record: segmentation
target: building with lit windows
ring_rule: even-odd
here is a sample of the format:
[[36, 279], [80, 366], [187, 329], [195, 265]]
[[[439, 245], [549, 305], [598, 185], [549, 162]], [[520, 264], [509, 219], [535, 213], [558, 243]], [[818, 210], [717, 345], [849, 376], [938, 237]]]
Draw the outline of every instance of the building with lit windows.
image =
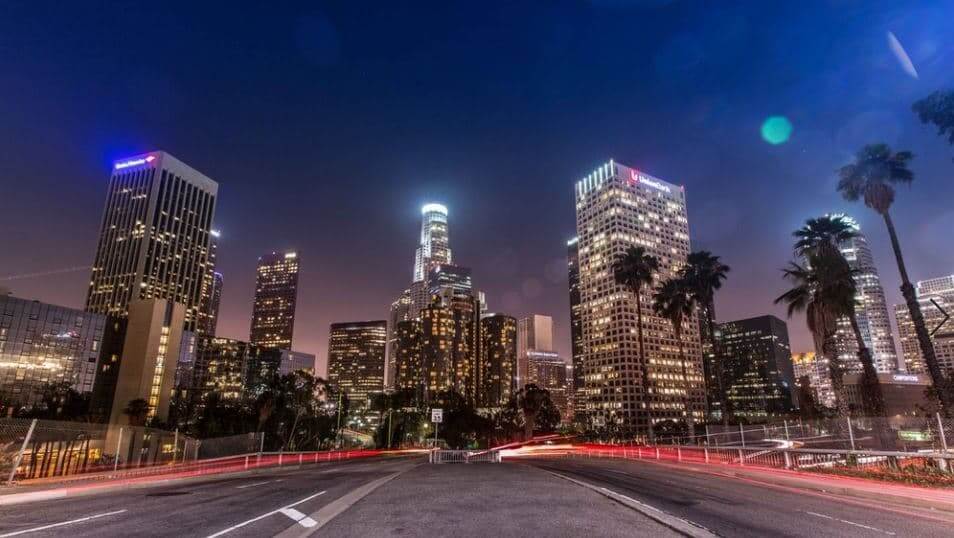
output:
[[[851, 226], [856, 231], [856, 236], [839, 243], [838, 247], [852, 269], [856, 271], [854, 278], [857, 286], [856, 317], [863, 340], [870, 351], [876, 370], [882, 373], [889, 373], [898, 370], [898, 360], [885, 295], [868, 241], [855, 220], [845, 215], [835, 215]], [[858, 357], [858, 345], [849, 319], [841, 319], [838, 324], [838, 328], [834, 340], [841, 364], [847, 373], [861, 373], [862, 367]]]
[[[919, 304], [928, 332], [933, 334], [931, 338], [941, 371], [954, 376], [954, 319], [945, 320], [947, 314], [954, 318], [954, 275], [921, 280], [916, 285], [916, 291]], [[895, 315], [899, 331], [900, 345], [907, 371], [911, 373], [928, 373], [914, 327], [906, 303], [894, 305]]]
[[517, 322], [515, 318], [501, 314], [486, 314], [480, 318], [480, 339], [478, 369], [478, 404], [483, 407], [504, 407], [518, 391], [516, 383], [517, 353]]
[[567, 364], [556, 352], [529, 350], [529, 361], [528, 383], [549, 391], [551, 400], [560, 413], [562, 422], [569, 422], [571, 416], [570, 407], [570, 388]]
[[328, 380], [346, 394], [353, 408], [364, 409], [368, 407], [370, 394], [384, 391], [385, 359], [385, 352], [387, 336], [387, 321], [382, 320], [340, 323], [332, 323], [329, 340], [328, 363]]
[[397, 321], [395, 329], [391, 332], [393, 338], [390, 350], [394, 362], [389, 366], [392, 377], [392, 387], [397, 390], [411, 390], [420, 396], [424, 394], [423, 351], [422, 347], [423, 339], [422, 321], [415, 319]]
[[585, 406], [584, 367], [583, 369], [584, 349], [580, 288], [579, 259], [578, 238], [574, 237], [567, 242], [568, 281], [569, 289], [572, 379], [571, 398], [574, 417], [583, 417]]
[[[685, 324], [680, 347], [669, 320], [656, 316], [651, 307], [651, 296], [659, 282], [674, 277], [685, 262], [690, 250], [685, 190], [681, 187], [611, 160], [575, 184], [576, 228], [578, 238], [580, 307], [583, 345], [584, 411], [595, 426], [614, 424], [631, 434], [648, 436], [650, 424], [668, 420], [692, 423], [704, 421], [704, 399], [701, 347], [698, 322], [694, 317]], [[615, 282], [611, 264], [629, 248], [642, 246], [660, 261], [660, 269], [653, 284], [642, 292], [642, 313], [645, 355], [640, 357], [635, 297], [631, 291]]]
[[123, 322], [104, 315], [15, 297], [3, 294], [0, 298], [0, 399], [13, 405], [31, 407], [42, 403], [43, 392], [52, 386], [65, 383], [81, 394], [92, 393], [98, 365], [102, 362], [108, 362], [121, 352]]
[[796, 384], [800, 383], [801, 379], [807, 377], [810, 388], [817, 402], [822, 405], [833, 409], [836, 404], [835, 396], [832, 386], [828, 359], [813, 352], [803, 352], [801, 353], [792, 353], [792, 359], [794, 378]]
[[549, 352], [553, 351], [552, 334], [552, 317], [535, 314], [518, 320], [517, 331], [517, 387], [521, 388], [531, 382], [530, 363], [530, 352]]
[[449, 245], [448, 222], [448, 211], [446, 206], [436, 203], [427, 203], [422, 208], [422, 221], [420, 242], [415, 254], [413, 274], [413, 282], [423, 281], [429, 272], [435, 265], [452, 263], [452, 255]]
[[209, 254], [201, 292], [197, 326], [196, 332], [201, 335], [215, 336], [216, 332], [223, 285], [223, 275], [216, 271], [216, 263], [218, 244], [220, 233], [213, 229], [210, 234], [210, 241]]
[[186, 330], [196, 330], [203, 284], [207, 276], [211, 229], [218, 187], [217, 183], [165, 152], [157, 151], [116, 161], [113, 165], [86, 304], [86, 311], [120, 317], [127, 316], [129, 302], [138, 299], [165, 299], [185, 306]]
[[787, 416], [796, 408], [794, 398], [795, 378], [792, 363], [792, 357], [786, 323], [774, 316], [767, 315], [719, 324], [716, 328], [717, 349], [722, 367], [730, 416], [737, 420], [744, 420], [749, 423], [766, 422]]
[[274, 253], [259, 257], [256, 278], [256, 285], [250, 333], [250, 342], [258, 346], [285, 349], [290, 349], [292, 345], [297, 297], [299, 266], [299, 260], [296, 252]]

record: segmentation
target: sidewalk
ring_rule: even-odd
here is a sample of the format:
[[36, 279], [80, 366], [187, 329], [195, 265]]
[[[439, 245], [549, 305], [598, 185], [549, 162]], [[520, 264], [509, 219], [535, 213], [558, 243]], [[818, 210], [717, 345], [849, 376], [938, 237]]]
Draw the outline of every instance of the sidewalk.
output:
[[598, 536], [664, 538], [684, 536], [653, 520], [604, 496], [540, 470], [521, 465], [484, 463], [480, 464], [432, 464], [422, 465], [392, 480], [361, 500], [321, 529], [323, 535], [347, 537], [388, 536], [451, 536], [455, 537]]

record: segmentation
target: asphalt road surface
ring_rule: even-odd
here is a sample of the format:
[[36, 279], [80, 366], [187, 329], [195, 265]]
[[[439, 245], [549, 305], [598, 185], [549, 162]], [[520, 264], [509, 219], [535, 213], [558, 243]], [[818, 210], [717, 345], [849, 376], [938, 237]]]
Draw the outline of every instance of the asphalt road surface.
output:
[[825, 494], [784, 488], [657, 463], [603, 459], [528, 459], [498, 464], [425, 464], [423, 458], [391, 458], [305, 465], [112, 490], [89, 495], [0, 507], [0, 538], [16, 536], [68, 536], [72, 537], [153, 536], [200, 537], [231, 536], [331, 536], [354, 537], [405, 536], [501, 537], [518, 536], [609, 536], [666, 538], [681, 535], [672, 528], [675, 522], [725, 537], [909, 537], [954, 536], [954, 514], [884, 505]]
[[535, 468], [553, 472], [624, 495], [705, 528], [720, 536], [733, 537], [876, 537], [880, 536], [917, 537], [954, 537], [954, 514], [880, 504], [871, 501], [792, 489], [691, 470], [675, 465], [661, 465], [657, 463], [606, 459], [559, 459], [541, 458], [521, 462]]

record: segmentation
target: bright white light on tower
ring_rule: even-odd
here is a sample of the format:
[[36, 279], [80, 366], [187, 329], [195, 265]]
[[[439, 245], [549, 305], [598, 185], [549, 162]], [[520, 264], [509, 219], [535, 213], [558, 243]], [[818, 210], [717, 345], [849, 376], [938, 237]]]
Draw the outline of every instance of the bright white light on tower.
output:
[[448, 211], [447, 207], [441, 204], [435, 203], [427, 203], [422, 208], [422, 214], [434, 212], [440, 213], [446, 216], [448, 215]]

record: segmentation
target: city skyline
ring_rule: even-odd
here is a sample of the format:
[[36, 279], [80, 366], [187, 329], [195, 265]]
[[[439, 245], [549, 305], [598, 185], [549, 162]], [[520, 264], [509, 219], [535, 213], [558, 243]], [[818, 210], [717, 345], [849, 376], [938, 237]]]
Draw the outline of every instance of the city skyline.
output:
[[[315, 62], [301, 43], [286, 44], [289, 63], [277, 67], [302, 90], [289, 90], [288, 99], [270, 99], [271, 77], [242, 79], [234, 59], [255, 52], [247, 45], [216, 68], [221, 83], [192, 61], [156, 81], [144, 67], [115, 89], [95, 81], [127, 64], [128, 56], [86, 45], [64, 66], [59, 45], [41, 43], [29, 50], [33, 65], [54, 65], [65, 83], [43, 84], [50, 76], [14, 59], [11, 70], [34, 74], [40, 85], [13, 81], [4, 90], [7, 178], [30, 178], [8, 184], [0, 227], [16, 231], [0, 238], [0, 252], [33, 254], [5, 258], [1, 277], [91, 265], [104, 198], [106, 171], [114, 159], [164, 148], [221, 183], [215, 226], [222, 228], [218, 269], [227, 280], [218, 332], [229, 338], [247, 338], [255, 259], [261, 252], [295, 249], [307, 254], [330, 253], [303, 270], [296, 347], [326, 360], [328, 324], [343, 319], [382, 319], [394, 292], [406, 286], [406, 255], [415, 249], [420, 205], [433, 199], [446, 204], [454, 216], [454, 248], [474, 271], [476, 285], [491, 297], [491, 309], [519, 317], [539, 312], [554, 317], [555, 346], [562, 357], [570, 357], [564, 247], [572, 232], [572, 182], [611, 157], [687, 186], [693, 246], [721, 254], [734, 271], [716, 302], [720, 321], [783, 311], [770, 303], [784, 288], [778, 271], [790, 258], [790, 232], [810, 216], [847, 211], [866, 229], [889, 304], [899, 303], [898, 278], [882, 223], [872, 211], [843, 201], [833, 191], [834, 169], [875, 132], [895, 147], [915, 150], [916, 187], [899, 195], [895, 215], [913, 281], [953, 272], [954, 254], [935, 245], [954, 215], [935, 201], [951, 198], [950, 147], [910, 113], [910, 102], [953, 81], [941, 53], [952, 38], [932, 21], [945, 21], [946, 7], [926, 7], [914, 18], [900, 8], [882, 10], [862, 26], [858, 6], [817, 17], [818, 6], [803, 6], [803, 13], [776, 6], [742, 18], [732, 7], [687, 17], [688, 36], [656, 35], [654, 27], [629, 49], [593, 30], [628, 26], [647, 17], [664, 27], [674, 21], [674, 13], [592, 7], [546, 10], [522, 32], [505, 32], [501, 39], [540, 65], [536, 83], [480, 57], [469, 39], [451, 49], [463, 69], [444, 81], [428, 77], [436, 113], [422, 118], [419, 133], [408, 137], [399, 125], [427, 109], [417, 100], [417, 79], [389, 68], [390, 56], [353, 40], [358, 20], [385, 37], [395, 15], [410, 29], [431, 23], [388, 11], [361, 19], [346, 6], [316, 15], [280, 14], [289, 20], [263, 19], [264, 35], [280, 36], [314, 16], [330, 23], [342, 46], [330, 65]], [[80, 308], [89, 270], [0, 282], [20, 297]], [[385, 106], [367, 105], [374, 92], [335, 113], [329, 111], [362, 84], [361, 61], [395, 77]], [[804, 31], [832, 35], [833, 43], [801, 43], [805, 58], [787, 55], [795, 36], [781, 46], [771, 37], [782, 19]], [[48, 20], [67, 39], [89, 38], [90, 19], [67, 8]], [[759, 137], [760, 121], [776, 113], [792, 118], [791, 141], [771, 146]], [[614, 77], [637, 93], [585, 86], [554, 94], [550, 88], [609, 74], [593, 57], [605, 57]], [[895, 64], [884, 38], [891, 29], [907, 44], [921, 78], [913, 81]], [[158, 40], [130, 39], [127, 51], [166, 67], [183, 60], [178, 53], [151, 49]], [[497, 7], [484, 14], [450, 7], [434, 16], [485, 22], [502, 14]], [[221, 108], [204, 111], [185, 89], [197, 87], [222, 94]], [[258, 129], [262, 112], [283, 119], [290, 136], [267, 136]], [[794, 351], [812, 349], [801, 317], [789, 321]], [[772, 62], [785, 62], [792, 77], [752, 83], [751, 73], [771, 72]], [[181, 41], [200, 51], [218, 38], [184, 30]], [[107, 15], [115, 28], [133, 28], [130, 19], [143, 14], [133, 10]], [[425, 36], [392, 52], [407, 60], [430, 43]], [[700, 83], [718, 71], [728, 82], [718, 90], [699, 91]], [[307, 110], [313, 105], [347, 128], [340, 134]], [[723, 37], [713, 19], [747, 37], [745, 47]], [[560, 60], [532, 47], [539, 38], [569, 54]], [[668, 120], [666, 131], [644, 134], [634, 126]], [[12, 48], [29, 42], [21, 29], [9, 29]], [[665, 92], [642, 90], [642, 76], [661, 85]], [[463, 85], [477, 93], [462, 107], [458, 98]], [[395, 264], [402, 268], [377, 277], [375, 266]], [[272, 219], [266, 209], [293, 208], [291, 214]], [[560, 104], [567, 99], [579, 103], [579, 112], [566, 112]], [[557, 21], [570, 41], [546, 29]], [[241, 95], [222, 88], [245, 81]], [[462, 121], [473, 126], [465, 131], [449, 127]], [[494, 108], [511, 114], [485, 114]]]

